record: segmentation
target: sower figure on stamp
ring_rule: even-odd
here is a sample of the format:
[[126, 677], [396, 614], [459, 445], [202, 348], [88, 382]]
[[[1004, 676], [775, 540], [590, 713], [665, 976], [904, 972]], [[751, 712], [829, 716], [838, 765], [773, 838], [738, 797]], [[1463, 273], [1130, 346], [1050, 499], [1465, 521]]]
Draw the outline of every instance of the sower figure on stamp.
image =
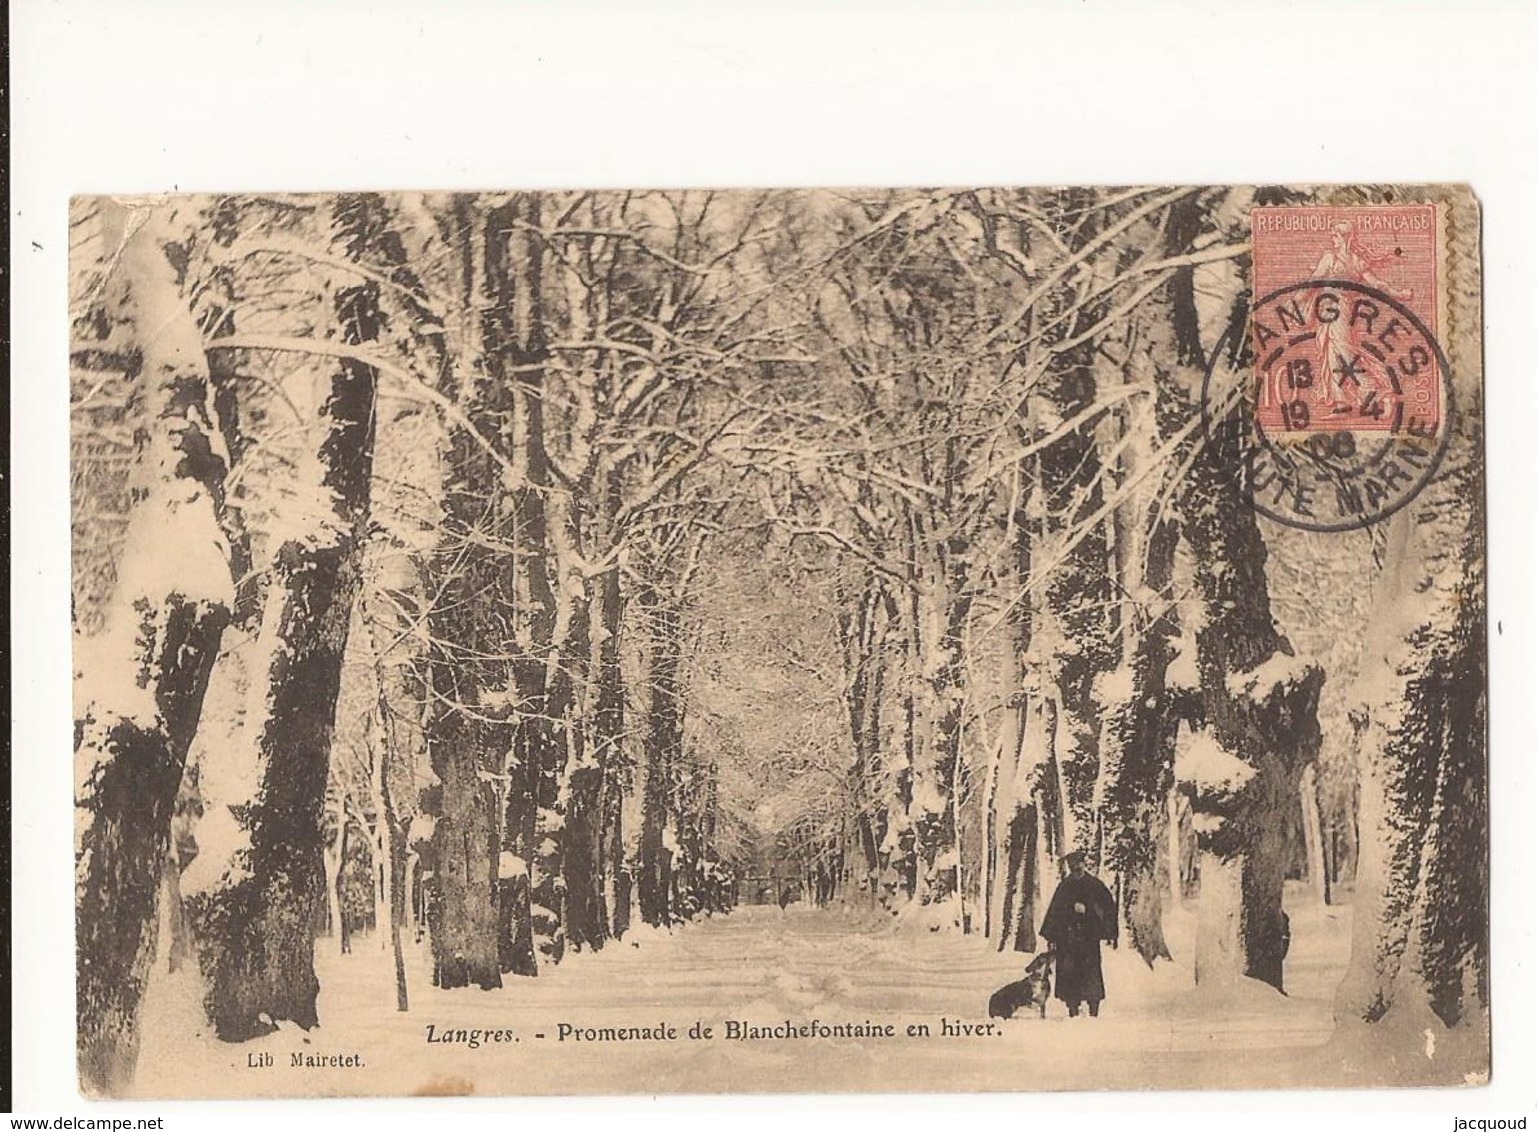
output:
[[1060, 882], [1049, 906], [1040, 930], [1055, 958], [1056, 979], [1055, 996], [1065, 1002], [1070, 1016], [1078, 1017], [1082, 1003], [1087, 1002], [1090, 1016], [1097, 1016], [1105, 991], [1101, 966], [1100, 940], [1108, 941], [1113, 947], [1118, 946], [1118, 918], [1114, 898], [1102, 882], [1086, 870], [1084, 853], [1074, 851], [1062, 858], [1069, 874]]
[[[1325, 321], [1319, 342], [1318, 369], [1319, 386], [1314, 398], [1337, 411], [1348, 411], [1364, 401], [1369, 383], [1384, 411], [1389, 411], [1398, 396], [1382, 362], [1370, 352], [1360, 348], [1356, 328], [1359, 320], [1354, 315]], [[1391, 262], [1391, 255], [1372, 257], [1347, 222], [1333, 224], [1331, 231], [1332, 247], [1323, 253], [1312, 273], [1313, 279], [1341, 279], [1364, 283], [1406, 301], [1414, 297], [1412, 288], [1396, 286], [1379, 277], [1375, 269]], [[1353, 391], [1345, 388], [1346, 380], [1357, 386]]]

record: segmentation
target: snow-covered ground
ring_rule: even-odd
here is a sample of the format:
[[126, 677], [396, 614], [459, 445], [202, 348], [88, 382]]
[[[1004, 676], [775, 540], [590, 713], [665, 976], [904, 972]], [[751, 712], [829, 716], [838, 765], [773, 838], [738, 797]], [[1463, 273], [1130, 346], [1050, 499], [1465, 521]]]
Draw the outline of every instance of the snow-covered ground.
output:
[[[1247, 980], [1220, 1001], [1193, 983], [1189, 966], [1195, 918], [1188, 908], [1171, 914], [1167, 926], [1176, 961], [1150, 970], [1129, 950], [1105, 951], [1107, 999], [1100, 1019], [1068, 1019], [1061, 1002], [1052, 1001], [1046, 1018], [1022, 1017], [987, 1029], [986, 1002], [993, 989], [1020, 976], [1027, 957], [996, 954], [984, 939], [902, 928], [878, 913], [755, 906], [666, 932], [648, 929], [497, 991], [438, 991], [430, 986], [424, 948], [409, 947], [411, 1011], [395, 1012], [390, 961], [376, 939], [357, 937], [352, 955], [336, 955], [329, 940], [318, 943], [322, 1028], [307, 1034], [291, 1028], [239, 1046], [222, 1044], [204, 1034], [192, 976], [161, 976], [151, 988], [137, 1091], [144, 1095], [229, 1095], [782, 1091], [1231, 1087], [1368, 1082], [1343, 1072], [1330, 1050], [1332, 998], [1349, 956], [1350, 908], [1324, 908], [1294, 892], [1289, 898], [1294, 944], [1287, 966], [1288, 996]], [[895, 1037], [728, 1040], [728, 1019], [760, 1027], [812, 1022], [893, 1025]], [[561, 1027], [672, 1027], [675, 1040], [560, 1041]], [[428, 1026], [436, 1037], [453, 1030], [512, 1030], [517, 1041], [428, 1042]], [[295, 1054], [357, 1056], [359, 1067], [294, 1068]], [[975, 1028], [946, 1037], [945, 1021]], [[711, 1028], [712, 1038], [689, 1037], [696, 1024]]]

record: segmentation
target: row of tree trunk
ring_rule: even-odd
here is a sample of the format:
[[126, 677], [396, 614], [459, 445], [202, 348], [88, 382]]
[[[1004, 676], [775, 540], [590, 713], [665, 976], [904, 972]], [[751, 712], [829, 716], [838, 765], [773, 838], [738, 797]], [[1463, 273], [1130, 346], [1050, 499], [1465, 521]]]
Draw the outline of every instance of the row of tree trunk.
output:
[[[736, 888], [718, 849], [721, 776], [690, 735], [701, 565], [711, 538], [762, 527], [832, 545], [849, 761], [841, 811], [783, 846], [807, 893], [825, 899], [848, 877], [889, 905], [928, 905], [1026, 952], [1062, 854], [1076, 849], [1115, 885], [1127, 940], [1150, 963], [1167, 956], [1163, 902], [1199, 877], [1198, 979], [1284, 984], [1289, 815], [1300, 805], [1313, 876], [1329, 874], [1316, 785], [1322, 669], [1298, 656], [1272, 615], [1266, 536], [1232, 472], [1238, 408], [1203, 421], [1203, 379], [1214, 352], [1246, 350], [1241, 192], [1168, 190], [1139, 193], [934, 194], [855, 208], [838, 199], [774, 213], [765, 196], [679, 198], [592, 194], [433, 198], [405, 225], [399, 202], [353, 193], [251, 231], [261, 202], [165, 205], [121, 214], [105, 346], [137, 373], [143, 423], [112, 622], [83, 648], [76, 736], [80, 1053], [86, 1083], [110, 1093], [130, 1079], [161, 896], [180, 902], [216, 1032], [229, 1041], [317, 1021], [314, 939], [358, 831], [366, 835], [404, 1007], [403, 907], [420, 907], [437, 986], [490, 988], [623, 934], [635, 917], [658, 926], [729, 906]], [[1390, 525], [1360, 704], [1359, 938], [1341, 1011], [1370, 1023], [1415, 1002], [1449, 1026], [1486, 1010], [1481, 435], [1476, 394], [1461, 378], [1452, 444], [1437, 483]], [[276, 434], [250, 369], [277, 352], [318, 365], [317, 417], [284, 489], [299, 501], [248, 532], [245, 508]], [[436, 421], [424, 490], [433, 512], [412, 541], [381, 515], [378, 461], [401, 424], [400, 400]], [[211, 680], [238, 669], [248, 688], [238, 738], [185, 775]], [[245, 331], [265, 316], [252, 279], [325, 297], [305, 310], [306, 338]], [[341, 703], [363, 686], [362, 774], [338, 772]], [[172, 886], [164, 875], [177, 810], [191, 813], [196, 852]], [[1215, 292], [1241, 296], [1225, 311], [1203, 307], [1201, 270], [1226, 272]], [[302, 259], [303, 272], [254, 271], [272, 256]], [[1457, 295], [1454, 317], [1476, 322], [1476, 298]], [[822, 228], [856, 234], [831, 249]]]
[[[437, 986], [490, 988], [624, 933], [633, 915], [659, 926], [730, 906], [729, 872], [715, 855], [709, 767], [684, 751], [689, 577], [667, 568], [626, 567], [618, 546], [646, 535], [621, 528], [628, 469], [610, 460], [585, 475], [589, 491], [557, 480], [546, 445], [547, 310], [542, 291], [548, 256], [537, 197], [452, 198], [436, 217], [460, 287], [450, 319], [433, 319], [431, 291], [409, 262], [396, 210], [378, 195], [335, 197], [320, 240], [305, 253], [332, 269], [317, 334], [300, 345], [237, 334], [233, 317], [198, 317], [210, 280], [189, 277], [197, 242], [228, 246], [233, 236], [190, 209], [142, 208], [124, 219], [121, 321], [133, 328], [146, 408], [138, 489], [117, 596], [118, 621], [85, 658], [76, 745], [81, 771], [77, 849], [81, 1077], [91, 1089], [117, 1093], [130, 1081], [138, 1048], [137, 1017], [155, 948], [161, 891], [178, 902], [202, 974], [208, 1017], [221, 1040], [246, 1040], [286, 1023], [318, 1025], [315, 935], [329, 917], [346, 950], [347, 917], [339, 898], [353, 828], [368, 835], [395, 961], [398, 1007], [408, 1005], [400, 928], [408, 899], [423, 909]], [[226, 494], [241, 465], [240, 409], [251, 385], [228, 391], [218, 379], [242, 350], [306, 348], [333, 362], [290, 519], [267, 533], [258, 592], [249, 597], [253, 549]], [[438, 377], [418, 393], [444, 409], [442, 520], [417, 562], [418, 584], [386, 593], [371, 572], [381, 530], [370, 514], [382, 374], [400, 369], [396, 357]], [[196, 859], [164, 884], [172, 815], [211, 676], [231, 625], [253, 642], [241, 664], [251, 689], [238, 748], [210, 753], [197, 778]], [[346, 661], [362, 658], [370, 686], [368, 776], [340, 801], [331, 758]], [[421, 643], [403, 665], [383, 657], [380, 642], [404, 622], [367, 598], [374, 590], [411, 609]], [[645, 665], [633, 690], [623, 669], [630, 578], [640, 578]], [[649, 695], [641, 744], [628, 743], [627, 700]], [[622, 816], [641, 781], [639, 848], [630, 853]], [[427, 784], [404, 755], [403, 725], [419, 729]]]
[[[1114, 231], [1121, 246], [1174, 263], [1109, 327], [1104, 269], [1091, 270], [1078, 290], [1043, 297], [1030, 312], [1047, 355], [1016, 424], [1020, 457], [986, 505], [1007, 537], [1010, 589], [1000, 683], [1006, 692], [976, 804], [981, 860], [972, 863], [983, 929], [1001, 949], [1036, 950], [1035, 927], [1065, 851], [1079, 850], [1115, 887], [1124, 937], [1148, 963], [1170, 956], [1162, 925], [1166, 902], [1200, 886], [1195, 976], [1206, 985], [1250, 977], [1282, 990], [1291, 929], [1282, 905], [1283, 883], [1297, 856], [1292, 832], [1300, 820], [1306, 874], [1323, 901], [1359, 843], [1358, 933], [1352, 972], [1340, 999], [1343, 1018], [1380, 1019], [1411, 971], [1417, 1000], [1447, 1026], [1485, 1010], [1483, 795], [1482, 557], [1477, 405], [1465, 401], [1443, 479], [1392, 522], [1366, 656], [1371, 702], [1350, 710], [1351, 741], [1359, 747], [1360, 832], [1321, 809], [1318, 776], [1321, 667], [1299, 657], [1272, 615], [1266, 537], [1234, 471], [1240, 407], [1203, 419], [1203, 383], [1213, 351], [1248, 351], [1245, 296], [1223, 313], [1199, 308], [1196, 255], [1230, 237], [1220, 218], [1236, 211], [1223, 193], [1186, 193], [1165, 204], [1154, 224], [1131, 228], [1068, 192], [1057, 201], [1068, 255]], [[967, 525], [953, 521], [947, 539], [924, 533], [933, 563], [852, 571], [839, 624], [856, 801], [850, 842], [870, 889], [889, 901], [942, 899], [953, 892], [963, 838], [949, 708], [966, 701], [977, 673], [951, 667], [947, 651], [979, 582], [965, 567]], [[1024, 260], [1031, 247], [990, 228], [986, 238], [1006, 261]], [[887, 302], [887, 318], [921, 321], [908, 303]], [[863, 523], [879, 507], [863, 496], [854, 512]], [[891, 536], [872, 523], [862, 533], [873, 545]], [[900, 502], [914, 528], [930, 516]], [[966, 480], [965, 468], [925, 482]]]

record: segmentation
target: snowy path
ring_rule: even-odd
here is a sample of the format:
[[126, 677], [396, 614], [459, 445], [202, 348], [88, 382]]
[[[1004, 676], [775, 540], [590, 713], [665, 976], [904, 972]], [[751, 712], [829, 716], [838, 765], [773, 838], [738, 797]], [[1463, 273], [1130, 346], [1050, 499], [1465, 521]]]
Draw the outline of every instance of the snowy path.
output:
[[[292, 1029], [234, 1047], [202, 1037], [178, 1041], [198, 1014], [191, 981], [163, 978], [155, 995], [139, 1085], [143, 1094], [167, 1093], [172, 1079], [188, 1080], [188, 1060], [202, 1063], [196, 1081], [204, 1094], [382, 1093], [655, 1092], [1093, 1088], [1260, 1084], [1319, 1079], [1318, 1048], [1331, 1034], [1330, 1004], [1348, 949], [1348, 910], [1299, 908], [1292, 911], [1299, 946], [1289, 962], [1290, 997], [1247, 982], [1221, 1003], [1194, 986], [1183, 964], [1162, 964], [1151, 973], [1133, 954], [1106, 951], [1107, 1002], [1101, 1019], [1069, 1019], [1055, 1000], [1045, 1020], [1024, 1017], [987, 1030], [986, 1001], [992, 989], [1019, 976], [1024, 958], [994, 953], [980, 938], [894, 930], [888, 920], [796, 907], [749, 907], [668, 933], [647, 931], [497, 991], [438, 991], [429, 986], [422, 953], [412, 949], [410, 1013], [394, 1012], [389, 968], [375, 941], [362, 937], [349, 957], [331, 954], [327, 940], [319, 944], [322, 1028], [307, 1035]], [[895, 1026], [893, 1037], [727, 1040], [729, 1019], [755, 1026], [855, 1023]], [[627, 1027], [674, 1028], [673, 1040], [560, 1040], [561, 1024], [583, 1031]], [[305, 1068], [292, 1066], [293, 1054], [359, 1055], [356, 1068]], [[428, 1039], [459, 1030], [512, 1030], [505, 1040], [478, 1045]], [[1188, 914], [1170, 924], [1175, 953], [1188, 955]], [[983, 1032], [946, 1037], [944, 1024], [960, 1021]], [[688, 1037], [697, 1023], [713, 1030], [709, 1040]], [[266, 1052], [273, 1066], [251, 1064]]]

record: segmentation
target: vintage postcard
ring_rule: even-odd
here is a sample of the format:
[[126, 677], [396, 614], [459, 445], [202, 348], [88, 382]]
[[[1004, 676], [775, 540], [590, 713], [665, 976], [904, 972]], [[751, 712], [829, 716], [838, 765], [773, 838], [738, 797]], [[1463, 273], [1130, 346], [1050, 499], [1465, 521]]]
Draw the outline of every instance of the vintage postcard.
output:
[[1458, 185], [82, 196], [70, 216], [78, 1048], [81, 1089], [92, 1097], [1147, 1089], [1482, 1084], [1490, 1075], [1485, 543], [1479, 208]]

